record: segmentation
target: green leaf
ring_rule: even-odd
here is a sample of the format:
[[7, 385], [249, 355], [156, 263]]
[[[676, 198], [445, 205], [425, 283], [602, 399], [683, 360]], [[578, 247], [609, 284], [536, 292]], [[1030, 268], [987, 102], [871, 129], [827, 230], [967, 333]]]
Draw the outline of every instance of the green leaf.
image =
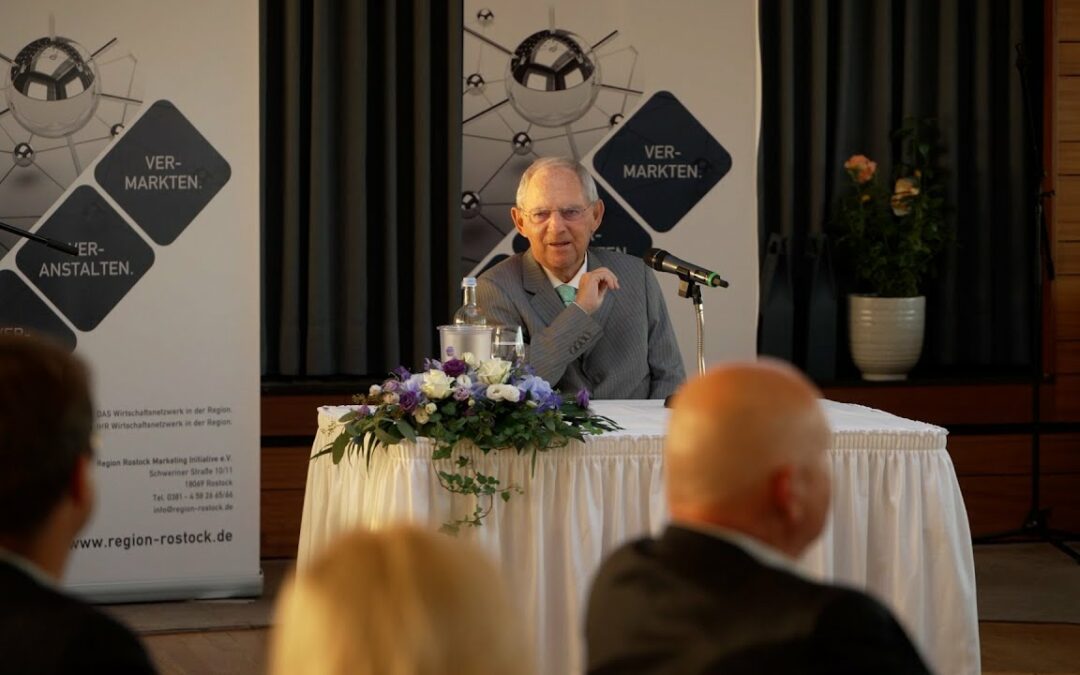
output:
[[403, 419], [397, 419], [395, 425], [402, 437], [411, 441], [415, 441], [417, 437], [416, 431], [408, 422]]
[[335, 465], [339, 464], [343, 457], [348, 446], [352, 439], [348, 434], [342, 433], [334, 440], [331, 449], [331, 454], [333, 462]]

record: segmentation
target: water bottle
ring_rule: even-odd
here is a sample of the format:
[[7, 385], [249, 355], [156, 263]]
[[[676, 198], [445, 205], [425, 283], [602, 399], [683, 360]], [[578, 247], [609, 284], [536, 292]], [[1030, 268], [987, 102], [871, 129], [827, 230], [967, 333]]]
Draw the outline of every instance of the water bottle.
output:
[[470, 325], [483, 326], [487, 325], [487, 319], [477, 303], [476, 288], [477, 283], [476, 278], [470, 276], [463, 279], [461, 284], [463, 291], [463, 304], [455, 313], [453, 321], [454, 325]]

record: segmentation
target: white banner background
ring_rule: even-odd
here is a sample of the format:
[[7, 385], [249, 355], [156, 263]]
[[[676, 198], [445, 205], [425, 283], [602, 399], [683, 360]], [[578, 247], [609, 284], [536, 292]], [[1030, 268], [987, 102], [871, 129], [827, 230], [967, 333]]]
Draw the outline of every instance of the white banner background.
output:
[[[96, 516], [77, 542], [65, 583], [91, 598], [104, 600], [220, 596], [257, 593], [261, 587], [259, 567], [259, 33], [258, 0], [192, 0], [182, 3], [150, 3], [139, 0], [80, 1], [5, 0], [0, 23], [0, 53], [12, 60], [29, 42], [48, 35], [52, 14], [57, 35], [75, 40], [92, 52], [116, 37], [118, 44], [103, 55], [102, 61], [133, 54], [136, 62], [134, 94], [144, 102], [125, 122], [127, 131], [155, 100], [169, 100], [229, 163], [232, 176], [170, 245], [155, 244], [111, 199], [106, 198], [154, 251], [153, 265], [96, 327], [84, 333], [69, 325], [77, 337], [76, 353], [89, 360], [94, 372], [101, 444], [95, 476], [99, 493]], [[0, 194], [0, 216], [37, 206], [29, 188], [21, 193], [8, 184]], [[115, 141], [75, 178], [59, 180], [68, 187], [37, 223], [44, 223], [65, 197], [82, 184], [96, 186], [93, 169]], [[9, 114], [0, 119], [7, 131], [0, 145], [27, 139]], [[125, 95], [128, 84], [102, 71], [104, 92]], [[117, 423], [137, 424], [179, 421], [179, 427], [117, 429]], [[0, 270], [16, 270], [15, 259], [24, 243], [0, 260]], [[184, 476], [151, 476], [151, 470], [188, 471]], [[10, 154], [0, 154], [0, 174], [10, 168]], [[155, 459], [173, 460], [171, 464], [144, 464]], [[197, 509], [176, 513], [177, 506]], [[42, 147], [47, 139], [31, 139]]]
[[[706, 364], [728, 359], [749, 359], [755, 357], [758, 301], [757, 152], [760, 101], [757, 8], [755, 0], [680, 0], [662, 3], [645, 0], [598, 0], [591, 2], [520, 3], [507, 0], [466, 0], [463, 64], [464, 133], [463, 190], [476, 192], [483, 203], [479, 214], [465, 220], [466, 267], [484, 268], [493, 257], [512, 253], [513, 230], [508, 211], [520, 173], [536, 156], [573, 154], [563, 129], [532, 126], [508, 103], [471, 120], [506, 97], [504, 81], [510, 56], [474, 35], [478, 33], [511, 52], [530, 34], [551, 27], [576, 33], [589, 45], [596, 45], [616, 29], [619, 35], [598, 49], [605, 84], [632, 88], [645, 94], [628, 98], [631, 109], [659, 90], [670, 91], [732, 156], [732, 170], [667, 233], [644, 227], [654, 246], [719, 273], [731, 286], [727, 289], [704, 289]], [[691, 302], [678, 296], [678, 279], [662, 273], [659, 277], [689, 374], [696, 372], [696, 322]], [[607, 117], [592, 113], [571, 125], [581, 158], [602, 142], [608, 129], [595, 130]], [[531, 153], [515, 156], [510, 145], [514, 132], [527, 130], [533, 142]], [[483, 93], [469, 93], [466, 78], [477, 71], [486, 79]], [[609, 114], [617, 104], [610, 91], [602, 91], [597, 101]], [[508, 233], [492, 245], [476, 246], [476, 238], [490, 239], [495, 228]], [[494, 16], [487, 23], [479, 17], [484, 9]]]

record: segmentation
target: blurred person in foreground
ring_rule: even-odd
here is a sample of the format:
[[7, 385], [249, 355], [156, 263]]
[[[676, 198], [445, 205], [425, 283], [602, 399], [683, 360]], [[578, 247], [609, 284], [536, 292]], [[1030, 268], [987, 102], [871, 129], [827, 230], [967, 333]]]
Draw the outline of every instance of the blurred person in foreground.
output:
[[535, 671], [533, 655], [524, 636], [522, 619], [513, 611], [495, 566], [480, 552], [461, 540], [409, 526], [401, 526], [385, 530], [352, 532], [340, 538], [289, 582], [278, 602], [270, 652], [270, 675], [318, 674], [395, 675], [529, 675]]
[[672, 523], [658, 540], [644, 539], [624, 546], [602, 565], [592, 589], [586, 624], [589, 673], [928, 673], [926, 666], [899, 624], [885, 607], [860, 591], [817, 583], [801, 576], [794, 563], [823, 530], [830, 501], [830, 476], [826, 451], [831, 436], [815, 387], [793, 368], [777, 361], [721, 366], [691, 381], [676, 394], [664, 450], [667, 494]]
[[589, 246], [603, 219], [604, 207], [593, 178], [583, 166], [571, 158], [543, 157], [534, 162], [522, 175], [511, 215], [517, 231], [529, 241], [530, 248], [499, 263], [479, 276], [476, 295], [483, 311], [497, 323], [522, 326], [526, 336], [526, 359], [538, 375], [569, 394], [586, 387], [598, 399], [666, 398], [686, 379], [681, 356], [656, 275], [637, 257]]
[[94, 416], [87, 370], [81, 361], [55, 345], [26, 337], [0, 336], [0, 673], [153, 673], [153, 668], [140, 642], [129, 630], [105, 614], [60, 590], [59, 586], [75, 537], [91, 516], [94, 504], [92, 439]]

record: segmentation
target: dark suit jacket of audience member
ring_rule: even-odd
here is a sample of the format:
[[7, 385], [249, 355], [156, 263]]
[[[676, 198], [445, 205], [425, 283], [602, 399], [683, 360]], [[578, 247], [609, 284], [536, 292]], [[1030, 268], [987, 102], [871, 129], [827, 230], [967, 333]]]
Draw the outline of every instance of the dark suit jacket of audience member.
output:
[[0, 560], [0, 673], [45, 675], [77, 673], [107, 673], [115, 675], [154, 673], [155, 669], [138, 639], [118, 622], [91, 606], [41, 583], [10, 563]]
[[581, 388], [587, 388], [597, 399], [630, 399], [663, 398], [673, 393], [686, 378], [677, 341], [655, 273], [638, 258], [614, 251], [590, 248], [588, 252], [588, 270], [607, 267], [618, 277], [620, 288], [607, 294], [600, 308], [592, 316], [575, 306], [565, 307], [543, 269], [529, 251], [509, 257], [485, 272], [478, 278], [477, 297], [481, 308], [494, 323], [523, 326], [527, 344], [526, 359], [538, 375], [571, 397]]
[[593, 586], [586, 622], [588, 670], [591, 675], [642, 673], [688, 674], [709, 673], [772, 675], [787, 673], [925, 673], [929, 672], [905, 633], [885, 607], [859, 591], [815, 583], [783, 570], [764, 565], [738, 546], [705, 533], [672, 525], [659, 540], [639, 540], [621, 548], [603, 564]]

